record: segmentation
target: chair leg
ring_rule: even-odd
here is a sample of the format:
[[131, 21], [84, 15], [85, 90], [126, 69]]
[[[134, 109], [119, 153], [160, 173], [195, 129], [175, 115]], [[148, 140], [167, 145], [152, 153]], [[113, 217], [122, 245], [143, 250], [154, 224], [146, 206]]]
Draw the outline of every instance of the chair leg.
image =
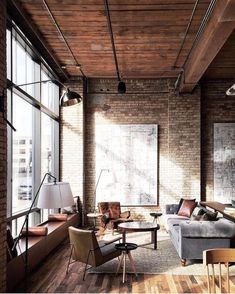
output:
[[209, 266], [207, 264], [206, 268], [207, 266], [207, 279], [208, 293], [211, 293], [210, 280]]
[[137, 277], [137, 273], [134, 261], [132, 257], [131, 252], [129, 252], [127, 253], [130, 261], [131, 267], [132, 265], [132, 269], [134, 272], [136, 277]]
[[88, 264], [86, 262], [83, 274], [83, 281], [85, 281], [85, 276], [87, 269]]
[[119, 262], [116, 273], [117, 275], [119, 271], [123, 261], [124, 254], [122, 253], [120, 260], [119, 258]]
[[66, 274], [68, 274], [69, 267], [72, 255], [73, 249], [74, 249], [74, 245], [72, 244], [71, 243], [71, 248], [70, 253], [69, 260], [67, 265]]
[[83, 276], [83, 281], [85, 281], [85, 276], [87, 269], [89, 258], [91, 251], [91, 249], [88, 254], [85, 266]]
[[125, 281], [126, 267], [126, 253], [122, 253], [124, 254], [124, 258], [123, 271], [123, 284]]

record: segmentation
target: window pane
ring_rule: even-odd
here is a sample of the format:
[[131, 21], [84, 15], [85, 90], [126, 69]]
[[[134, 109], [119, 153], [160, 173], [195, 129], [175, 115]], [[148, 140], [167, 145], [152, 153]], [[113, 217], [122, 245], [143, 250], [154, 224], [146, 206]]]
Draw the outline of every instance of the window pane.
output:
[[[41, 89], [42, 93], [41, 98], [41, 103], [43, 104], [52, 111], [56, 113], [58, 116], [59, 112], [59, 88], [55, 83], [51, 82], [41, 83]], [[41, 73], [41, 77], [42, 81], [50, 80], [51, 78], [46, 72], [42, 70]]]
[[[40, 81], [40, 67], [37, 63], [33, 61], [31, 56], [27, 53], [26, 54], [26, 69], [27, 75], [26, 77], [27, 83], [37, 82]], [[39, 100], [40, 100], [40, 83], [36, 84], [28, 85], [26, 87], [26, 92], [36, 99]]]
[[[13, 81], [16, 85], [25, 84], [26, 82], [26, 53], [24, 49], [18, 41], [14, 38], [13, 41], [13, 68], [14, 72]], [[26, 87], [24, 86], [22, 87], [20, 87], [24, 90], [26, 90]]]
[[25, 209], [29, 207], [31, 203], [32, 195], [33, 191], [32, 170], [33, 166], [32, 155], [33, 150], [32, 141], [33, 136], [32, 132], [33, 128], [33, 110], [31, 105], [16, 95], [14, 93], [13, 98], [13, 124], [17, 130], [17, 132], [13, 132], [13, 147], [12, 151], [13, 155], [12, 172], [12, 212], [14, 213]]
[[11, 31], [9, 30], [7, 30], [7, 78], [11, 80]]
[[50, 117], [43, 113], [42, 112], [41, 119], [41, 178], [43, 178], [44, 174], [47, 173], [53, 173], [52, 162], [52, 152], [53, 132], [53, 121]]

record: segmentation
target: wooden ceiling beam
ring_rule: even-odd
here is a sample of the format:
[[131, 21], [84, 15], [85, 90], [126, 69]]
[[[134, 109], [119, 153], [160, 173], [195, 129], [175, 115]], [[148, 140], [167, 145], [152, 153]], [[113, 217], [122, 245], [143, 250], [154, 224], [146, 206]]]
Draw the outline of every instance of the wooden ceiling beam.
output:
[[179, 89], [181, 93], [186, 92], [192, 92], [193, 90], [204, 73], [233, 31], [235, 27], [235, 24], [233, 12], [235, 11], [235, 0], [218, 0], [215, 6], [209, 21], [208, 22], [197, 43], [197, 44], [192, 51], [184, 67], [184, 71], [181, 80], [180, 89]]

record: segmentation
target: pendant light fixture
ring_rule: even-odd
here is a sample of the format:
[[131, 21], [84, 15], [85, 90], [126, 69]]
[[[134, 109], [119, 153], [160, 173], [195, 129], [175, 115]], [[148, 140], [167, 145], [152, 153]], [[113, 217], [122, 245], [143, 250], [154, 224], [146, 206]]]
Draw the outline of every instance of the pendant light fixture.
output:
[[116, 69], [117, 77], [119, 82], [118, 85], [118, 93], [122, 94], [126, 93], [126, 86], [125, 82], [122, 81], [120, 75], [119, 70], [117, 57], [115, 45], [114, 40], [112, 27], [110, 14], [108, 0], [104, 0], [105, 7], [107, 20], [110, 36], [112, 47], [113, 53]]

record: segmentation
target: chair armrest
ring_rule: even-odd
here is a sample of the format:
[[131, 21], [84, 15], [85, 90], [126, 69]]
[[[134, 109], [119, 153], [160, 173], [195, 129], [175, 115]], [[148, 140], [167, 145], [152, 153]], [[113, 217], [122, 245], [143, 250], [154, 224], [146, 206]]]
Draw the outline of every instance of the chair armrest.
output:
[[[123, 238], [122, 237], [119, 237], [115, 238], [111, 240], [100, 240], [99, 244], [100, 244], [98, 248], [102, 248], [117, 241], [119, 241]], [[96, 247], [94, 250], [97, 249]]]
[[120, 218], [129, 218], [130, 216], [130, 211], [124, 211], [126, 212], [122, 212], [120, 215]]
[[176, 204], [168, 204], [165, 206], [166, 214], [176, 214], [178, 209], [178, 206], [180, 205]]
[[180, 233], [182, 237], [193, 238], [233, 238], [235, 234], [235, 225], [233, 222], [226, 220], [220, 219], [222, 220], [214, 221], [189, 221], [181, 222], [179, 225]]

